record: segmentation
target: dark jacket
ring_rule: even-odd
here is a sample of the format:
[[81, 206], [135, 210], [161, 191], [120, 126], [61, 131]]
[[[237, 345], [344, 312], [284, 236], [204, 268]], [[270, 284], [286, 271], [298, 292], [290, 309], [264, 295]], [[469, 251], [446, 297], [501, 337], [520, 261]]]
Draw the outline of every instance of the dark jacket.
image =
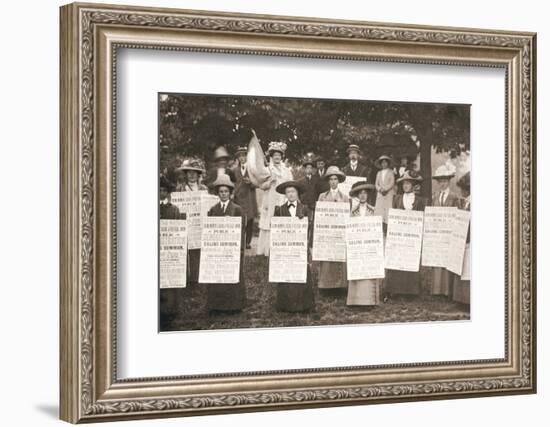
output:
[[459, 207], [460, 200], [458, 196], [452, 192], [450, 191], [443, 205], [440, 204], [440, 196], [441, 192], [437, 191], [433, 196], [432, 202], [432, 206], [457, 207]]
[[[413, 203], [413, 208], [412, 210], [420, 211], [424, 211], [426, 206], [427, 202], [425, 198], [417, 195], [416, 193], [415, 195], [415, 199]], [[393, 200], [392, 207], [396, 209], [405, 209], [403, 202], [403, 194], [399, 194], [394, 196]]]
[[216, 203], [208, 212], [208, 216], [243, 216], [243, 212], [240, 206], [230, 200], [228, 203], [225, 213], [223, 211], [221, 206], [221, 202]]
[[258, 212], [255, 188], [250, 182], [246, 183], [244, 178], [248, 178], [248, 172], [246, 171], [244, 176], [242, 175], [240, 166], [233, 169], [233, 171], [236, 181], [236, 187], [234, 193], [234, 200], [242, 209], [247, 217], [248, 218], [255, 218]]
[[364, 165], [360, 163], [358, 163], [356, 168], [354, 172], [352, 169], [350, 163], [348, 163], [342, 170], [345, 174], [347, 176], [364, 177], [368, 179], [369, 172], [368, 168]]
[[308, 208], [312, 210], [315, 208], [315, 204], [318, 199], [318, 195], [319, 181], [320, 179], [318, 175], [314, 173], [309, 180], [306, 175], [304, 178], [299, 181], [302, 185], [304, 189], [304, 191], [300, 198], [300, 201], [305, 204]]
[[[304, 203], [297, 201], [296, 204], [296, 217], [301, 219], [307, 216], [308, 220], [308, 246], [312, 246], [312, 236], [313, 228], [312, 213]], [[287, 201], [283, 204], [275, 207], [274, 216], [279, 217], [287, 217], [291, 216], [289, 211]]]
[[181, 214], [177, 206], [172, 204], [169, 202], [165, 204], [160, 204], [159, 211], [160, 220], [161, 219], [183, 219], [187, 218], [185, 213]]

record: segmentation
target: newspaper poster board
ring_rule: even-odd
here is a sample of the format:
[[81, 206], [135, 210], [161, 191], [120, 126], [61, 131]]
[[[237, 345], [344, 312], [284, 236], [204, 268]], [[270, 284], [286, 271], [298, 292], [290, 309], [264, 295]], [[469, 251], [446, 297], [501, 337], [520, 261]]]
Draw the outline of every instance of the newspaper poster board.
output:
[[272, 217], [271, 221], [270, 236], [269, 269], [269, 282], [280, 283], [306, 283], [307, 277], [308, 245], [308, 218], [288, 217]]
[[240, 274], [241, 253], [242, 217], [222, 216], [204, 218], [203, 223], [201, 236], [201, 248], [199, 270], [199, 283], [223, 283], [230, 284], [239, 282]]
[[183, 219], [161, 219], [159, 230], [159, 280], [161, 289], [170, 288], [185, 288], [187, 283], [187, 243], [188, 227], [187, 220]]
[[471, 257], [470, 244], [468, 243], [467, 242], [464, 254], [463, 266], [462, 269], [461, 280], [471, 280]]
[[312, 259], [315, 261], [322, 261], [345, 262], [346, 258], [346, 239], [345, 234], [346, 220], [350, 215], [350, 208], [349, 203], [343, 202], [333, 202], [317, 201], [315, 209], [314, 232], [313, 240]]
[[446, 267], [451, 234], [453, 230], [455, 219], [456, 207], [426, 207], [424, 213], [424, 226], [422, 246], [422, 257], [421, 262], [422, 266], [435, 267]]
[[422, 242], [424, 211], [393, 209], [389, 209], [387, 236], [385, 250], [385, 267], [389, 269], [414, 272], [419, 271]]
[[171, 202], [178, 207], [181, 213], [185, 213], [188, 221], [188, 249], [200, 249], [201, 245], [201, 228], [202, 221], [207, 215], [209, 209], [218, 201], [218, 197], [207, 193], [207, 191], [202, 190], [200, 191], [176, 192], [171, 193]]
[[356, 216], [347, 218], [346, 224], [347, 268], [347, 280], [358, 280], [384, 278], [385, 274], [384, 263], [384, 247], [382, 221], [382, 216]]
[[339, 183], [338, 187], [341, 192], [346, 195], [349, 196], [349, 192], [354, 183], [359, 182], [363, 182], [367, 181], [367, 178], [358, 176], [346, 176], [345, 182]]
[[462, 275], [462, 271], [469, 225], [470, 219], [470, 211], [464, 210], [456, 210], [454, 225], [450, 240], [450, 248], [448, 253], [447, 268], [450, 271], [460, 276]]

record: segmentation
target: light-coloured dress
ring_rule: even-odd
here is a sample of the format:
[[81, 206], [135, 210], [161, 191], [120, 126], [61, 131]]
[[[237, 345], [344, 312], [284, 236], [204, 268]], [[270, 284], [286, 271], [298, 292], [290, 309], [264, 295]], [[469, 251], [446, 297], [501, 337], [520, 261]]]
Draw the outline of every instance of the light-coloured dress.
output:
[[[393, 170], [387, 168], [379, 171], [376, 176], [375, 186], [377, 191], [375, 206], [375, 215], [382, 216], [384, 223], [387, 223], [389, 209], [392, 208], [393, 198], [395, 194], [395, 176]], [[388, 191], [384, 196], [381, 191]]]
[[[364, 305], [366, 306], [379, 305], [381, 300], [381, 279], [364, 279], [362, 280], [352, 280], [348, 281], [347, 305]], [[374, 208], [366, 203], [363, 206], [358, 204], [357, 208], [351, 211], [351, 216], [370, 216], [374, 215]]]
[[272, 160], [269, 166], [270, 176], [258, 187], [263, 190], [263, 194], [260, 207], [260, 214], [259, 227], [260, 231], [257, 246], [257, 254], [262, 255], [269, 256], [270, 238], [270, 225], [274, 212], [276, 206], [283, 204], [285, 200], [285, 196], [276, 192], [276, 187], [280, 184], [287, 181], [293, 180], [293, 176], [291, 170], [282, 163], [276, 165]]
[[[347, 278], [346, 262], [319, 261], [320, 269], [318, 283], [318, 287], [321, 289], [326, 289], [347, 288], [348, 285]], [[319, 201], [344, 202], [349, 203], [349, 197], [341, 192], [340, 190], [333, 192], [330, 190], [320, 194]]]
[[[453, 274], [453, 287], [452, 298], [454, 301], [470, 305], [470, 280], [462, 280], [460, 275]], [[470, 230], [468, 230], [467, 240], [465, 250], [465, 263], [468, 263], [468, 268], [469, 270], [470, 255]], [[459, 208], [465, 210], [470, 210], [470, 198], [468, 197], [459, 204]]]

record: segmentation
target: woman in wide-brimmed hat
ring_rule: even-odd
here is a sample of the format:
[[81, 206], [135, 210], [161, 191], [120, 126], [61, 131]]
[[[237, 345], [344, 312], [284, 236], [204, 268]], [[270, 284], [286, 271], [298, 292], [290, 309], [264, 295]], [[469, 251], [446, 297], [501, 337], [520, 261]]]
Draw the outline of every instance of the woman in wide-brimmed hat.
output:
[[[419, 295], [421, 291], [420, 272], [412, 272], [388, 269], [386, 272], [386, 278], [384, 282], [384, 290], [388, 297], [395, 294], [414, 296]], [[426, 199], [415, 194], [414, 187], [422, 182], [422, 177], [415, 171], [405, 171], [404, 175], [396, 181], [403, 186], [403, 194], [395, 195], [392, 207], [396, 209], [424, 211], [426, 204]]]
[[175, 191], [179, 192], [186, 191], [205, 191], [209, 189], [199, 181], [206, 172], [200, 160], [196, 159], [185, 159], [182, 163], [176, 170], [178, 173], [178, 182], [176, 185]]
[[[307, 264], [306, 283], [276, 283], [276, 299], [275, 306], [278, 311], [291, 312], [306, 312], [310, 310], [314, 307], [314, 299], [312, 279], [309, 263]], [[280, 184], [276, 187], [276, 191], [286, 197], [286, 201], [280, 205], [275, 207], [274, 217], [296, 217], [302, 220], [308, 220], [308, 261], [309, 259], [309, 246], [311, 223], [311, 214], [307, 206], [300, 201], [300, 196], [303, 194], [304, 188], [301, 182], [292, 180]]]
[[[471, 266], [470, 261], [470, 229], [468, 229], [464, 257], [462, 276], [453, 274], [452, 299], [457, 302], [468, 305], [470, 304], [470, 270]], [[460, 188], [462, 195], [458, 208], [470, 211], [470, 172], [466, 172], [457, 182], [457, 186]]]
[[392, 167], [392, 159], [386, 155], [381, 155], [375, 162], [375, 166], [380, 170], [377, 172], [375, 184], [377, 193], [375, 205], [375, 214], [382, 216], [384, 224], [387, 224], [388, 212], [392, 206], [393, 198], [395, 194], [395, 176]]
[[[175, 191], [180, 192], [194, 192], [207, 191], [208, 189], [206, 185], [202, 184], [201, 179], [205, 175], [205, 170], [201, 161], [197, 159], [185, 159], [177, 170], [181, 175], [182, 179], [178, 181]], [[200, 248], [188, 249], [188, 266], [187, 270], [188, 274], [188, 285], [192, 286], [198, 283], [200, 256]]]
[[260, 231], [257, 246], [257, 254], [262, 255], [269, 256], [270, 238], [270, 223], [276, 207], [284, 202], [284, 196], [276, 191], [276, 187], [281, 183], [292, 180], [293, 176], [291, 171], [283, 162], [284, 157], [287, 147], [286, 143], [279, 141], [273, 141], [269, 143], [268, 152], [270, 160], [268, 166], [269, 174], [265, 180], [259, 184], [259, 188], [263, 191], [260, 209], [260, 216], [259, 225]]
[[[349, 280], [348, 285], [347, 300], [346, 304], [349, 306], [374, 306], [380, 304], [381, 298], [381, 279], [366, 279], [362, 280]], [[351, 216], [370, 216], [375, 215], [374, 207], [368, 204], [368, 199], [369, 193], [375, 191], [375, 186], [364, 180], [354, 183], [349, 193], [350, 198], [356, 198], [360, 201], [356, 206], [352, 207]]]
[[207, 290], [207, 300], [206, 305], [209, 312], [227, 312], [232, 313], [240, 311], [244, 308], [246, 301], [246, 290], [244, 276], [244, 249], [245, 245], [244, 238], [244, 219], [241, 207], [232, 201], [230, 197], [235, 187], [229, 176], [222, 174], [213, 182], [212, 187], [219, 198], [219, 202], [214, 205], [208, 212], [208, 216], [230, 216], [242, 218], [241, 237], [241, 248], [240, 259], [239, 282], [236, 284], [206, 284]]
[[[459, 201], [458, 197], [450, 188], [450, 183], [455, 175], [455, 170], [445, 164], [438, 167], [432, 175], [432, 179], [436, 181], [439, 188], [434, 194], [432, 200], [432, 206], [437, 207], [458, 207]], [[432, 273], [432, 278], [431, 295], [442, 295], [451, 298], [452, 294], [453, 273], [442, 267], [431, 267]]]
[[[340, 290], [345, 290], [347, 286], [346, 262], [319, 261], [320, 267], [318, 282], [318, 286], [321, 291]], [[329, 190], [320, 194], [318, 201], [325, 202], [345, 203], [349, 204], [349, 196], [338, 189], [338, 184], [345, 181], [346, 175], [336, 166], [329, 166], [323, 178], [329, 185]]]

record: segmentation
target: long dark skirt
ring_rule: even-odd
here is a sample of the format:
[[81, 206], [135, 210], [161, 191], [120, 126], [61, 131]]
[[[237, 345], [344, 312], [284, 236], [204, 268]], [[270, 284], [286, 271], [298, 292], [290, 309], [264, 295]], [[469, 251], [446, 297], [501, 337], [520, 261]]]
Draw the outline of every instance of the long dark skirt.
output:
[[292, 312], [305, 312], [311, 310], [314, 306], [314, 299], [313, 286], [310, 268], [308, 265], [306, 283], [276, 283], [276, 302], [275, 306], [277, 311]]
[[246, 302], [246, 290], [244, 280], [235, 284], [207, 284], [207, 299], [206, 306], [209, 311], [238, 311], [244, 309]]
[[164, 321], [174, 317], [178, 314], [181, 305], [185, 297], [187, 288], [167, 288], [165, 289], [160, 289], [160, 313], [161, 323]]
[[384, 281], [384, 291], [390, 294], [419, 295], [421, 290], [420, 277], [420, 272], [411, 272], [387, 269], [386, 272], [386, 277]]
[[194, 284], [198, 283], [199, 274], [200, 258], [200, 249], [193, 249], [188, 251], [188, 284]]
[[432, 267], [432, 280], [431, 295], [438, 295], [451, 296], [453, 292], [452, 288], [453, 286], [453, 278], [454, 274], [446, 269], [439, 267]]
[[454, 275], [452, 299], [457, 302], [464, 304], [470, 304], [470, 280], [461, 280], [460, 276]]

